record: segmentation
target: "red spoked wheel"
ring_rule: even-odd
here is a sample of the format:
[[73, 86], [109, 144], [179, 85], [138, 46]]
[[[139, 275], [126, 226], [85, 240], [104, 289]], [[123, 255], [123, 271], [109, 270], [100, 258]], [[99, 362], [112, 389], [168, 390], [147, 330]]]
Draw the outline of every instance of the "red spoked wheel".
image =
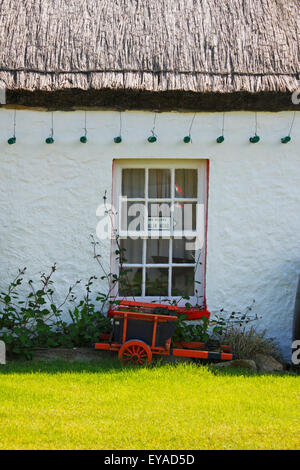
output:
[[141, 366], [150, 364], [152, 360], [152, 352], [147, 344], [139, 340], [130, 340], [123, 344], [119, 351], [118, 356], [123, 365], [131, 364], [134, 365], [139, 365]]

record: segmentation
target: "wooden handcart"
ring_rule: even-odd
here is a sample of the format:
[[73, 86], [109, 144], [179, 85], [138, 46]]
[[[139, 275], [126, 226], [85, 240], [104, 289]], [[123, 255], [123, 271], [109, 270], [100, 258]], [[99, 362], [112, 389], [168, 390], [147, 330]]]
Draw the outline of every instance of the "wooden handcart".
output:
[[228, 346], [222, 345], [218, 347], [210, 346], [200, 342], [175, 342], [171, 347], [172, 341], [172, 337], [175, 332], [178, 315], [184, 314], [187, 320], [195, 320], [204, 317], [209, 318], [210, 313], [206, 310], [201, 310], [193, 308], [188, 309], [164, 304], [142, 303], [130, 301], [121, 301], [119, 305], [109, 311], [108, 316], [113, 319], [113, 328], [110, 335], [101, 335], [99, 342], [95, 344], [95, 349], [100, 350], [114, 351], [118, 352], [118, 356], [123, 364], [150, 365], [153, 355], [169, 356], [216, 360], [220, 361], [225, 360], [232, 360], [233, 356]]

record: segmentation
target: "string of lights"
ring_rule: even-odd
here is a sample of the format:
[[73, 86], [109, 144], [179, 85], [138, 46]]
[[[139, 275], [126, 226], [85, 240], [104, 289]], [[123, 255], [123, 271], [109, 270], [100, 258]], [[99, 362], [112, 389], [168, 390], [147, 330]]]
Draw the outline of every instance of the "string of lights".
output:
[[221, 143], [223, 143], [225, 139], [224, 135], [225, 121], [225, 112], [223, 112], [222, 127], [222, 132], [220, 136], [216, 139], [216, 142], [220, 144]]
[[284, 137], [281, 139], [281, 143], [285, 144], [291, 141], [291, 135], [295, 120], [296, 114], [296, 112], [294, 112], [294, 113], [291, 124], [290, 129], [288, 135]]
[[154, 116], [153, 127], [151, 131], [151, 135], [148, 138], [148, 142], [151, 143], [155, 143], [157, 140], [157, 135], [155, 134], [156, 120], [157, 117], [156, 112]]
[[14, 110], [13, 119], [13, 137], [9, 138], [8, 140], [8, 144], [11, 145], [16, 143], [16, 110]]
[[[292, 141], [291, 135], [293, 130], [296, 118], [296, 110], [293, 115], [289, 129], [289, 131], [286, 136], [280, 139], [281, 143], [286, 144]], [[158, 139], [156, 132], [157, 113], [154, 113], [153, 126], [150, 132], [151, 133], [147, 140], [150, 143], [155, 143]], [[261, 139], [258, 133], [258, 117], [255, 111], [255, 118], [254, 134], [249, 139], [249, 143], [258, 143]], [[13, 115], [13, 135], [7, 141], [10, 146], [17, 142], [16, 134], [17, 112], [15, 109]], [[54, 113], [51, 111], [51, 124], [49, 137], [44, 140], [48, 144], [52, 144], [55, 142], [54, 137]], [[88, 142], [87, 116], [87, 112], [85, 110], [84, 119], [84, 128], [83, 126], [84, 134], [79, 138], [80, 142], [84, 144]], [[192, 130], [196, 115], [196, 112], [192, 117], [187, 136], [183, 138], [183, 143], [192, 143]], [[122, 132], [122, 114], [120, 111], [119, 116], [119, 134], [113, 139], [114, 143], [119, 144], [123, 141]], [[225, 142], [225, 112], [222, 113], [222, 124], [221, 135], [215, 140], [219, 144]]]
[[53, 111], [51, 114], [51, 123], [50, 136], [47, 138], [46, 138], [45, 142], [48, 144], [53, 144], [54, 142], [54, 120]]
[[85, 144], [85, 142], [86, 144], [88, 140], [87, 137], [87, 114], [85, 110], [84, 128], [84, 135], [80, 137], [80, 142]]
[[114, 138], [114, 141], [117, 145], [118, 144], [122, 142], [122, 115], [120, 111], [119, 115], [120, 121], [119, 134], [118, 136]]
[[196, 113], [195, 113], [192, 119], [189, 129], [188, 135], [183, 138], [183, 142], [186, 143], [192, 143], [191, 132], [193, 124], [195, 119]]
[[255, 132], [254, 136], [250, 137], [249, 139], [250, 143], [258, 143], [260, 141], [260, 137], [257, 134], [258, 123], [257, 120], [257, 113], [255, 113]]

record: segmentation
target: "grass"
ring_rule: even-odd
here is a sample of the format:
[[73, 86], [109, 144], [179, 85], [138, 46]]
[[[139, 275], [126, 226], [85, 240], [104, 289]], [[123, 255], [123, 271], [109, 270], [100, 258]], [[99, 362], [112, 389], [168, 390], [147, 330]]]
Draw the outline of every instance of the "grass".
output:
[[122, 369], [116, 362], [104, 362], [100, 364], [66, 363], [61, 360], [46, 364], [41, 362], [13, 363], [0, 367], [0, 449], [151, 449], [155, 450], [212, 449], [300, 449], [300, 443], [300, 396], [299, 392], [300, 376], [290, 375], [266, 375], [242, 371], [214, 371], [205, 366], [190, 364], [168, 365], [157, 365], [147, 369]]

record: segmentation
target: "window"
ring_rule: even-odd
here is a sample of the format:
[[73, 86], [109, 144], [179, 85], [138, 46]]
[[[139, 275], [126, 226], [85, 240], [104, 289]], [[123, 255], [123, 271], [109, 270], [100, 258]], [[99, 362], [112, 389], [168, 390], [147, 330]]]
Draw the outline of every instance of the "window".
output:
[[[117, 214], [115, 223], [117, 228], [118, 242], [122, 255], [121, 267], [124, 271], [125, 282], [118, 286], [118, 293], [120, 297], [133, 298], [146, 301], [160, 299], [190, 297], [194, 303], [203, 304], [204, 288], [205, 241], [207, 185], [207, 160], [117, 160], [114, 166], [114, 204]], [[115, 273], [121, 266], [113, 266]]]

